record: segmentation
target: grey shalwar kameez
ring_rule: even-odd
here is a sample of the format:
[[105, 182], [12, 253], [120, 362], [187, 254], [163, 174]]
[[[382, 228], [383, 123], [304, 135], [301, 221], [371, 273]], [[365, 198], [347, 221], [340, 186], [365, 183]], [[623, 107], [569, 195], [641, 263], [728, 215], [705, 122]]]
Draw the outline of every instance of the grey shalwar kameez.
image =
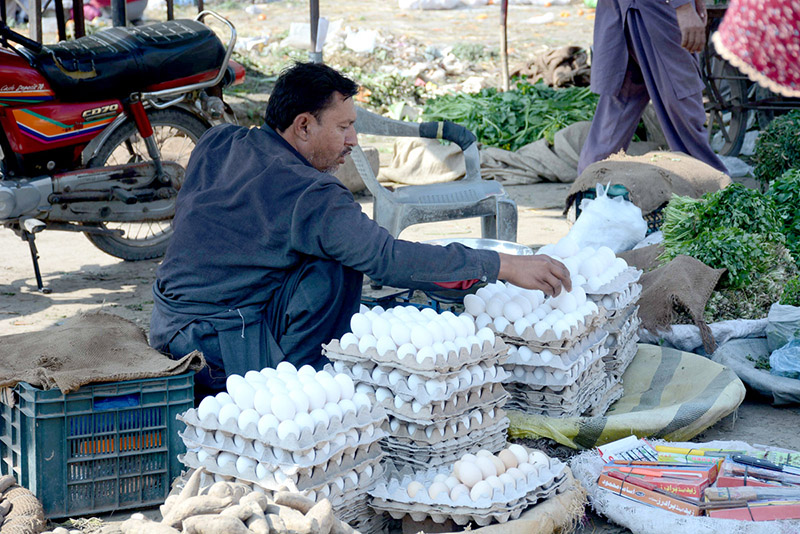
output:
[[362, 213], [350, 192], [332, 175], [318, 171], [276, 132], [267, 126], [252, 129], [226, 125], [214, 127], [201, 138], [189, 162], [185, 181], [177, 200], [173, 237], [153, 285], [154, 307], [151, 320], [150, 345], [177, 358], [197, 348], [203, 352], [210, 367], [197, 377], [197, 394], [224, 389], [226, 375], [275, 365], [285, 359], [298, 366], [309, 364], [319, 369], [325, 362], [320, 345], [349, 331], [349, 317], [359, 309], [363, 272], [384, 285], [434, 290], [436, 282], [475, 280], [495, 281], [499, 271], [499, 257], [495, 252], [474, 250], [458, 245], [440, 247], [397, 240]]
[[647, 103], [651, 100], [671, 150], [686, 153], [723, 172], [728, 170], [710, 147], [705, 126], [705, 113], [702, 101], [703, 86], [697, 56], [681, 47], [681, 32], [674, 9], [695, 0], [599, 0], [596, 12], [591, 79], [591, 88], [600, 98], [588, 137], [581, 153], [578, 169], [579, 174], [590, 164], [628, 147]]

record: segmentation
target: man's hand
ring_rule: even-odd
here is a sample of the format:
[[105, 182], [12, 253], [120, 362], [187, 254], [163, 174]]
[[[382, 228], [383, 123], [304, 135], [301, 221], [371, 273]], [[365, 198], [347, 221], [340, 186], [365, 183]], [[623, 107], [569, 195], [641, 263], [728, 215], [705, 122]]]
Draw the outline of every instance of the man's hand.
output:
[[568, 291], [572, 290], [569, 270], [562, 263], [546, 255], [519, 256], [500, 254], [500, 271], [498, 277], [522, 288], [542, 290], [548, 296], [558, 295], [563, 287]]
[[706, 39], [705, 28], [707, 15], [704, 0], [695, 0], [697, 1], [688, 3], [676, 8], [677, 21], [681, 31], [681, 46], [690, 52], [694, 53], [702, 51], [704, 47]]

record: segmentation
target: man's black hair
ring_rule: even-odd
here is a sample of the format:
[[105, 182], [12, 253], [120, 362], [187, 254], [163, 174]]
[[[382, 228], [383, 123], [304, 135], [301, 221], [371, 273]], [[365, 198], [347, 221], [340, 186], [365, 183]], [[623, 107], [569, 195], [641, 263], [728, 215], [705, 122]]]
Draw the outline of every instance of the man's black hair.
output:
[[341, 93], [346, 99], [354, 96], [358, 90], [358, 85], [332, 68], [323, 64], [298, 62], [281, 73], [269, 98], [265, 115], [266, 124], [279, 132], [285, 131], [299, 114], [309, 112], [318, 120], [323, 110], [331, 103], [335, 93]]

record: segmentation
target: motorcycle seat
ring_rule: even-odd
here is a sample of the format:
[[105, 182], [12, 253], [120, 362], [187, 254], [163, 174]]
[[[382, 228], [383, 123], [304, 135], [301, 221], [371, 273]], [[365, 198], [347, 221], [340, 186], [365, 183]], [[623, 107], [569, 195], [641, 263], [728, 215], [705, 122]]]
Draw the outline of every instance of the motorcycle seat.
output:
[[219, 69], [226, 52], [219, 39], [208, 26], [194, 20], [174, 20], [135, 27], [121, 27], [108, 29], [74, 40], [44, 46], [40, 52], [26, 54], [34, 67], [48, 80], [56, 94], [64, 101], [83, 101], [121, 98], [155, 85]]

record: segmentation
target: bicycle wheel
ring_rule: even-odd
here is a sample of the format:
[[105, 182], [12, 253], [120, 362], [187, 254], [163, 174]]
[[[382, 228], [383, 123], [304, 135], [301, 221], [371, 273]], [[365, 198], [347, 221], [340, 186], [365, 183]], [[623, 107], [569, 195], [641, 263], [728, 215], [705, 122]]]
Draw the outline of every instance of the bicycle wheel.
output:
[[720, 154], [728, 156], [737, 156], [741, 150], [748, 125], [749, 109], [742, 106], [748, 101], [748, 84], [741, 72], [726, 61], [716, 56], [711, 58], [710, 71], [711, 75], [708, 81], [711, 87], [707, 92], [708, 101], [706, 105], [708, 116], [707, 120], [709, 139], [712, 145]]
[[[134, 261], [163, 257], [173, 231], [171, 218], [158, 221], [114, 223], [102, 223], [96, 226], [108, 229], [119, 229], [125, 233], [121, 236], [96, 234], [85, 234], [94, 245], [108, 254], [125, 260]], [[200, 137], [208, 128], [206, 124], [190, 113], [177, 109], [152, 110], [148, 114], [163, 161], [177, 162], [185, 168], [191, 153]], [[99, 167], [107, 165], [118, 165], [149, 160], [147, 149], [133, 122], [127, 122], [116, 131], [100, 148], [96, 156], [89, 162], [88, 167]]]

